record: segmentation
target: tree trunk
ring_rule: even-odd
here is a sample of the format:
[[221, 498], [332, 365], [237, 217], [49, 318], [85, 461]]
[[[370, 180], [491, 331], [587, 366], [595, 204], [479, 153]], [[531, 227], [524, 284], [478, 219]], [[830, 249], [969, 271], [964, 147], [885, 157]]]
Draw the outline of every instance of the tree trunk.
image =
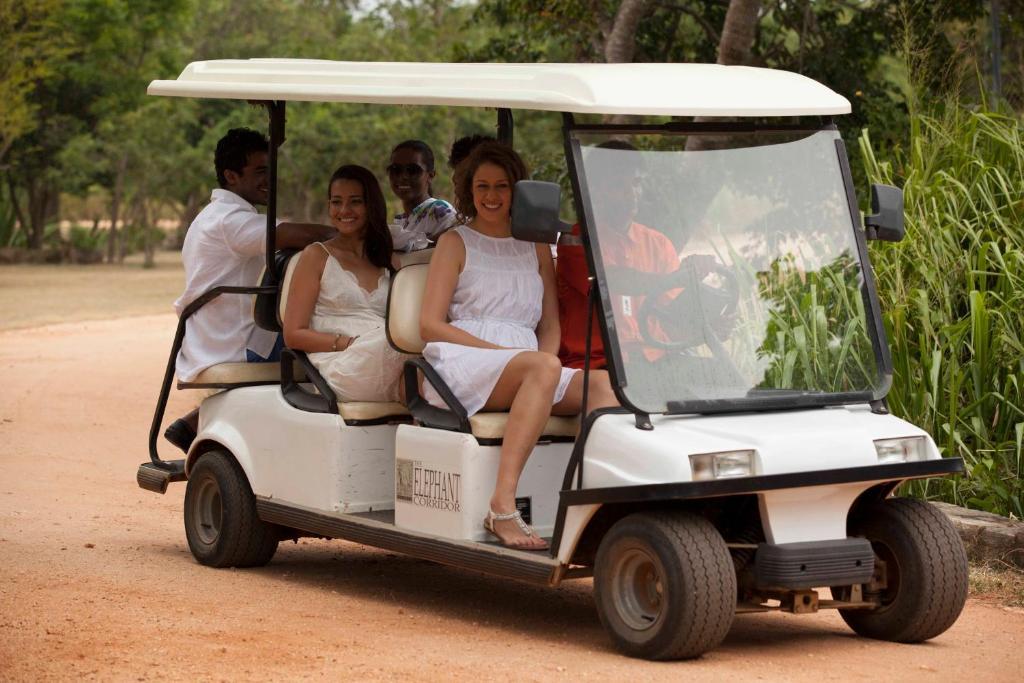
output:
[[761, 0], [730, 0], [724, 23], [718, 50], [717, 63], [724, 65], [746, 65], [750, 63], [759, 13], [761, 8]]
[[647, 9], [647, 0], [623, 0], [620, 4], [610, 31], [606, 39], [604, 49], [604, 55], [606, 63], [623, 63], [632, 62], [635, 51], [635, 39], [637, 28]]
[[7, 175], [7, 184], [11, 203], [17, 223], [17, 228], [12, 231], [9, 244], [2, 246], [11, 246], [16, 238], [18, 228], [26, 234], [26, 243], [29, 243], [29, 223], [18, 199], [17, 189], [11, 176]]
[[28, 182], [28, 227], [28, 247], [33, 250], [41, 250], [44, 245], [46, 223], [48, 218], [52, 215], [54, 195], [56, 191], [50, 182], [34, 178]]
[[[647, 10], [647, 0], [622, 0], [606, 38], [603, 51], [606, 63], [623, 63], [632, 62], [635, 54], [635, 38], [639, 24]], [[607, 123], [620, 124], [628, 121], [628, 116], [622, 115], [613, 115], [604, 117]]]
[[188, 195], [185, 203], [179, 213], [179, 224], [177, 229], [175, 238], [176, 248], [181, 249], [188, 229], [200, 211], [200, 205], [202, 197], [199, 193], [192, 192]]
[[115, 256], [119, 256], [123, 261], [123, 257], [118, 247], [119, 236], [118, 227], [120, 217], [124, 180], [128, 160], [127, 154], [123, 154], [118, 162], [114, 183], [111, 193], [111, 223], [107, 241], [106, 256], [107, 263], [114, 263]]
[[143, 241], [144, 257], [143, 268], [151, 268], [155, 267], [154, 253], [155, 249], [153, 242], [153, 237], [150, 222], [151, 213], [147, 203], [143, 198], [140, 205], [138, 214], [140, 218], [141, 225], [143, 232]]
[[[718, 51], [717, 63], [723, 65], [747, 65], [750, 60], [758, 23], [761, 0], [730, 0], [723, 26]], [[687, 138], [685, 149], [690, 152], [712, 149], [721, 146], [725, 138], [720, 135], [692, 135]], [[694, 122], [707, 122], [728, 120], [727, 118], [706, 116], [694, 118]], [[707, 207], [691, 207], [696, 214]]]

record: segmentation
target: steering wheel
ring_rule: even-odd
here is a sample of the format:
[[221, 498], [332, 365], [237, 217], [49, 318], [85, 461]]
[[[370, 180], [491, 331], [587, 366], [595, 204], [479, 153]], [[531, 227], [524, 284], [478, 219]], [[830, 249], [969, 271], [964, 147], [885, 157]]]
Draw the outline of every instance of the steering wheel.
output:
[[[735, 273], [718, 262], [701, 271], [684, 260], [677, 271], [667, 274], [655, 285], [648, 288], [638, 312], [638, 327], [644, 343], [650, 347], [671, 351], [680, 351], [699, 346], [711, 340], [721, 342], [731, 330], [739, 297], [739, 290]], [[658, 339], [652, 330], [652, 321], [656, 321], [669, 340]], [[672, 298], [665, 301], [665, 294], [681, 290]], [[707, 282], [711, 275], [716, 276], [714, 282]]]

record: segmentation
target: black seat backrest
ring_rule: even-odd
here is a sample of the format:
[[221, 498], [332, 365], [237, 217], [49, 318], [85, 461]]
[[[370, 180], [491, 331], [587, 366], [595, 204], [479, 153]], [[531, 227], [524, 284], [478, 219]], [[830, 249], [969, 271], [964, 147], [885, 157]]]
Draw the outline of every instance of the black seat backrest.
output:
[[[286, 267], [290, 259], [300, 252], [295, 249], [285, 249], [275, 252], [274, 263], [275, 275], [274, 280], [279, 285], [276, 293], [272, 295], [261, 294], [256, 296], [253, 312], [256, 325], [263, 329], [279, 333], [282, 329], [278, 315], [281, 279], [283, 279]], [[265, 268], [259, 285], [266, 286], [271, 284], [270, 274]]]

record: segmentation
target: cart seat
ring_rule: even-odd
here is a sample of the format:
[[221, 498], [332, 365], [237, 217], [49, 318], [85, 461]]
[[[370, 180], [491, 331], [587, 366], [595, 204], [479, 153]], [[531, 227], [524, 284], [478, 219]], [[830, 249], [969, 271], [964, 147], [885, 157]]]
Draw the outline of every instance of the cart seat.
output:
[[[479, 440], [486, 442], [497, 441], [503, 439], [508, 422], [509, 414], [505, 412], [482, 412], [471, 416], [469, 420], [472, 430], [472, 434]], [[544, 426], [541, 439], [545, 441], [573, 441], [579, 428], [579, 417], [550, 416]]]
[[373, 423], [379, 423], [402, 418], [408, 418], [410, 414], [406, 406], [396, 402], [379, 402], [353, 401], [351, 402], [338, 402], [338, 412], [346, 423], [354, 425]]
[[[407, 421], [410, 416], [409, 410], [405, 405], [395, 402], [353, 402], [338, 402], [339, 413], [346, 423], [354, 425], [385, 422], [400, 419]], [[399, 264], [403, 267], [408, 265], [429, 263], [434, 248], [398, 254]], [[290, 270], [287, 276], [290, 283]]]
[[[281, 380], [280, 364], [275, 362], [252, 363], [240, 362], [219, 363], [202, 371], [192, 380], [187, 382], [178, 381], [177, 389], [201, 389], [216, 388], [223, 389], [246, 386], [253, 386], [271, 384], [279, 384]], [[295, 363], [293, 373], [298, 377], [303, 377], [302, 367]]]
[[[402, 268], [394, 277], [389, 294], [386, 330], [389, 342], [397, 350], [404, 353], [420, 355], [425, 344], [420, 335], [420, 313], [429, 264], [413, 264]], [[483, 444], [500, 443], [504, 436], [509, 416], [507, 412], [480, 412], [468, 418], [469, 431]], [[541, 441], [572, 441], [579, 428], [579, 418], [551, 416], [547, 421], [542, 432]], [[425, 403], [421, 396], [408, 402], [413, 406], [412, 415], [423, 425], [449, 429], [452, 427], [433, 422], [433, 416], [439, 411], [435, 408], [416, 409]]]
[[[337, 412], [348, 425], [371, 425], [410, 421], [410, 414], [406, 406], [396, 402], [348, 401], [338, 401], [334, 405]], [[282, 264], [283, 269], [280, 280], [280, 293], [278, 298], [276, 315], [279, 321], [283, 321], [291, 282], [299, 259], [295, 257], [291, 257]], [[329, 387], [303, 353], [292, 350], [297, 359], [296, 366], [303, 365], [305, 369], [306, 381], [313, 383], [314, 387], [323, 386], [323, 390], [318, 390], [318, 396], [325, 397], [330, 401], [336, 400], [332, 392], [328, 397]], [[429, 254], [432, 250], [426, 252], [418, 252], [408, 255], [429, 261]], [[303, 385], [306, 389], [298, 388], [304, 391], [312, 392], [314, 388]]]

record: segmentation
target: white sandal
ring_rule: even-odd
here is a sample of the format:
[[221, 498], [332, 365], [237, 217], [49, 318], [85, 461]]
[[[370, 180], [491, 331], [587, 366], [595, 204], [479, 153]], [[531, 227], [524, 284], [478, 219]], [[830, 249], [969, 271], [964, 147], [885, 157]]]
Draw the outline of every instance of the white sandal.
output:
[[498, 539], [504, 547], [515, 549], [534, 550], [546, 550], [549, 546], [545, 541], [543, 545], [534, 546], [530, 545], [514, 545], [507, 542], [494, 530], [494, 522], [513, 520], [527, 538], [538, 537], [536, 533], [522, 518], [518, 510], [510, 513], [495, 513], [489, 509], [487, 515], [483, 521], [484, 528]]

